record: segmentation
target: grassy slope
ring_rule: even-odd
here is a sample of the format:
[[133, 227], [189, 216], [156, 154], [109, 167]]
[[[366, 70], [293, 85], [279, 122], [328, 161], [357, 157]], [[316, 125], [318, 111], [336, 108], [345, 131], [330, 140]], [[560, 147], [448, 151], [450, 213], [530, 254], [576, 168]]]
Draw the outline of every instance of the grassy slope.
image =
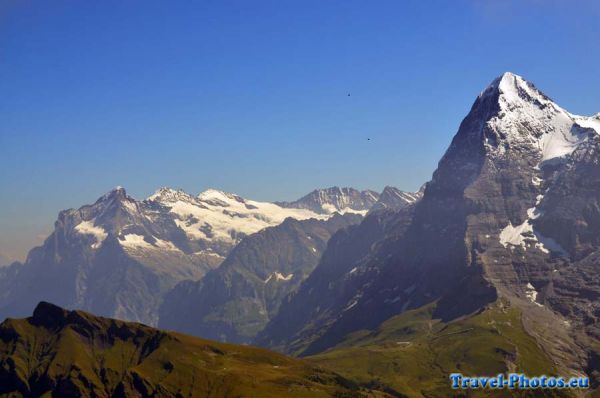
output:
[[50, 396], [52, 391], [60, 396], [76, 396], [73, 391], [84, 391], [84, 396], [141, 396], [176, 397], [347, 397], [360, 396], [353, 384], [334, 374], [299, 360], [258, 348], [217, 343], [179, 334], [162, 332], [146, 326], [97, 317], [81, 312], [65, 312], [69, 318], [65, 323], [54, 327], [42, 326], [32, 318], [6, 321], [0, 326], [0, 396]]
[[[465, 375], [494, 375], [516, 370], [532, 376], [544, 374], [556, 375], [555, 368], [531, 336], [526, 333], [522, 327], [519, 309], [509, 308], [507, 303], [498, 303], [475, 316], [445, 324], [431, 318], [433, 306], [417, 309], [392, 318], [385, 322], [374, 332], [365, 331], [352, 334], [341, 344], [323, 353], [307, 358], [314, 363], [322, 365], [364, 384], [384, 385], [403, 395], [411, 397], [446, 397], [460, 394], [450, 389], [449, 373], [459, 372]], [[468, 396], [544, 396], [540, 389], [534, 393], [512, 393], [506, 390], [493, 394], [489, 391], [472, 393]]]

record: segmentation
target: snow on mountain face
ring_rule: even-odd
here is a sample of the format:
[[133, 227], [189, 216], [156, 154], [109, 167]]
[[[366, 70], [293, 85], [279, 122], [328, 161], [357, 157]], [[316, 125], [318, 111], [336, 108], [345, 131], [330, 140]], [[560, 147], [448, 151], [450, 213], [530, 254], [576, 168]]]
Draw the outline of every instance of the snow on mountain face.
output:
[[70, 216], [80, 221], [74, 226], [74, 231], [90, 240], [89, 248], [98, 250], [109, 234], [117, 236], [119, 244], [128, 251], [159, 250], [181, 251], [188, 254], [199, 253], [223, 256], [244, 236], [257, 232], [265, 228], [279, 224], [289, 217], [300, 220], [311, 218], [326, 219], [329, 215], [318, 214], [307, 209], [284, 208], [272, 203], [247, 200], [236, 195], [212, 189], [203, 192], [196, 197], [179, 190], [161, 188], [147, 199], [143, 201], [138, 201], [126, 195], [125, 191], [120, 187], [103, 196], [93, 205], [69, 211]]
[[[41, 299], [50, 300], [67, 307], [85, 309], [104, 315], [152, 324], [158, 322], [158, 308], [164, 294], [176, 284], [184, 280], [198, 280], [221, 263], [231, 250], [245, 237], [266, 228], [279, 225], [287, 218], [299, 220], [329, 220], [334, 218], [333, 212], [317, 212], [305, 207], [286, 207], [271, 203], [249, 200], [233, 194], [211, 189], [194, 196], [180, 190], [162, 188], [146, 199], [141, 201], [128, 196], [124, 188], [118, 187], [103, 195], [92, 204], [60, 212], [55, 229], [42, 246], [32, 250], [23, 269], [16, 278], [14, 285], [0, 302], [0, 315], [23, 315], [31, 311], [31, 306]], [[340, 195], [333, 203], [359, 211], [375, 200], [376, 195], [355, 193], [338, 189]], [[295, 277], [290, 279], [289, 272], [281, 271], [281, 277], [274, 275], [269, 284], [296, 284]], [[23, 286], [35, 286], [34, 293]], [[344, 192], [349, 195], [347, 200], [343, 199]]]
[[527, 209], [527, 218], [522, 224], [514, 226], [510, 223], [499, 233], [499, 240], [503, 247], [514, 247], [519, 246], [525, 249], [534, 247], [547, 254], [551, 252], [565, 256], [569, 254], [553, 239], [545, 237], [533, 227], [533, 221], [540, 217], [543, 213], [538, 207], [543, 199], [544, 195], [538, 195], [535, 207]]
[[328, 188], [315, 190], [307, 195], [298, 200], [291, 202], [277, 202], [278, 205], [287, 208], [295, 208], [308, 209], [320, 214], [332, 214], [336, 212], [342, 214], [347, 213], [366, 214], [377, 201], [379, 198], [379, 193], [369, 190], [361, 191], [351, 188], [346, 188], [332, 187]]
[[564, 110], [542, 93], [532, 84], [521, 77], [508, 72], [495, 80], [480, 94], [479, 99], [499, 93], [498, 104], [500, 108], [498, 115], [487, 122], [487, 126], [496, 136], [486, 137], [485, 145], [492, 152], [503, 155], [509, 147], [514, 147], [534, 148], [539, 154], [541, 162], [561, 158], [572, 153], [579, 145], [587, 139], [588, 133], [592, 132], [596, 134], [600, 133], [600, 121], [597, 115], [593, 117], [586, 117], [574, 115]]
[[75, 210], [67, 210], [61, 214], [71, 235], [77, 235], [93, 250], [99, 250], [108, 236], [114, 236], [119, 244], [127, 251], [138, 256], [145, 251], [165, 250], [187, 255], [199, 254], [224, 257], [232, 247], [244, 237], [268, 227], [278, 225], [289, 217], [299, 220], [312, 218], [324, 220], [336, 212], [345, 212], [365, 214], [380, 196], [376, 193], [369, 191], [360, 192], [351, 188], [331, 188], [314, 192], [295, 202], [283, 205], [245, 199], [237, 195], [209, 188], [195, 197], [181, 190], [161, 188], [145, 200], [139, 202], [129, 196], [121, 186], [100, 197], [93, 205], [87, 205]]
[[423, 194], [422, 190], [417, 192], [406, 192], [390, 186], [386, 186], [380, 195], [378, 201], [372, 206], [371, 211], [385, 209], [393, 209], [398, 210], [414, 204], [421, 198]]
[[146, 199], [150, 201], [155, 201], [163, 203], [170, 203], [180, 201], [193, 201], [194, 197], [187, 193], [182, 190], [175, 190], [167, 187], [163, 187], [159, 189], [153, 194]]
[[[195, 197], [184, 192], [165, 188], [160, 189], [148, 199], [140, 201], [130, 197], [122, 187], [117, 187], [101, 197], [93, 204], [62, 211], [55, 224], [55, 229], [42, 246], [31, 250], [26, 263], [15, 277], [11, 288], [0, 299], [0, 316], [21, 316], [31, 311], [31, 307], [40, 300], [49, 300], [70, 308], [80, 308], [104, 315], [151, 324], [158, 323], [158, 309], [164, 294], [182, 280], [199, 280], [208, 271], [218, 266], [234, 246], [245, 236], [282, 222], [289, 217], [303, 220], [312, 218], [329, 219], [331, 215], [321, 215], [306, 209], [287, 209], [274, 204], [243, 199], [236, 195], [209, 189]], [[282, 274], [283, 279], [275, 276], [273, 282], [291, 282], [287, 274]]]
[[534, 167], [530, 182], [538, 189], [535, 205], [527, 210], [527, 218], [518, 224], [509, 223], [500, 231], [499, 241], [505, 247], [534, 247], [545, 253], [551, 252], [564, 256], [566, 251], [552, 239], [544, 237], [535, 227], [536, 220], [539, 216], [544, 205], [543, 200], [547, 185], [544, 181], [544, 165], [566, 160], [578, 148], [592, 137], [596, 138], [600, 133], [600, 120], [599, 115], [588, 117], [571, 114], [556, 104], [533, 85], [519, 76], [507, 72], [492, 82], [478, 97], [479, 103], [488, 100], [497, 102], [498, 109], [497, 114], [490, 118], [481, 129], [485, 150], [491, 159], [500, 158], [518, 160], [530, 158]]
[[83, 221], [75, 226], [75, 230], [80, 233], [86, 235], [90, 235], [95, 238], [95, 242], [91, 244], [91, 248], [95, 249], [99, 248], [102, 243], [108, 235], [102, 227], [98, 227], [94, 225], [95, 219], [88, 221]]
[[289, 281], [293, 278], [294, 274], [284, 275], [279, 272], [273, 272], [273, 273], [269, 275], [267, 279], [264, 280], [264, 283], [267, 283], [272, 280], [279, 281]]
[[254, 201], [244, 199], [236, 195], [212, 189], [210, 189], [201, 193], [195, 198], [181, 192], [158, 192], [147, 199], [152, 202], [157, 202], [167, 207], [174, 218], [175, 224], [185, 232], [189, 239], [221, 242], [227, 245], [233, 245], [244, 236], [257, 232], [265, 228], [279, 224], [289, 217], [300, 220], [312, 218], [323, 219], [328, 217], [306, 209], [284, 208], [272, 203]]

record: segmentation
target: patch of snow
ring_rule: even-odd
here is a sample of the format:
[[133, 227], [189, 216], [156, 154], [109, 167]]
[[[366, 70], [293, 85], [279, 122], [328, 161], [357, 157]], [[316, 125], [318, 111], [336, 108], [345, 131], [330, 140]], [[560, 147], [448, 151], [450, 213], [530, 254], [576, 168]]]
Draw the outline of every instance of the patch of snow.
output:
[[132, 248], [143, 248], [150, 249], [154, 247], [149, 243], [144, 240], [144, 236], [136, 234], [124, 234], [122, 241], [120, 238], [120, 243], [123, 247]]
[[356, 210], [349, 207], [346, 207], [342, 209], [337, 212], [343, 215], [346, 214], [358, 214], [364, 216], [368, 213], [368, 210]]
[[179, 200], [188, 201], [192, 202], [196, 199], [190, 195], [182, 190], [176, 190], [166, 187], [162, 187], [156, 191], [153, 195], [149, 196], [146, 200], [151, 201], [156, 201], [164, 203], [175, 202]]
[[106, 231], [101, 227], [94, 225], [95, 220], [91, 220], [89, 221], [83, 221], [79, 224], [75, 226], [75, 229], [78, 233], [86, 235], [92, 235], [95, 239], [96, 242], [91, 245], [91, 249], [95, 249], [99, 248], [108, 235]]
[[344, 214], [359, 214], [365, 216], [368, 212], [368, 210], [359, 210], [353, 209], [349, 207], [346, 207], [339, 209], [334, 205], [329, 203], [325, 203], [320, 206], [325, 213], [330, 214], [338, 213], [343, 215]]
[[274, 272], [266, 279], [264, 281], [265, 284], [269, 282], [270, 280], [274, 279], [277, 281], [281, 280], [282, 281], [288, 281], [292, 279], [294, 274], [284, 275], [278, 272]]
[[576, 115], [571, 115], [575, 120], [576, 123], [580, 126], [584, 128], [590, 128], [594, 130], [598, 133], [600, 133], [600, 116], [596, 115], [591, 117], [587, 117]]
[[531, 283], [527, 283], [525, 292], [528, 299], [535, 304], [541, 307], [543, 307], [544, 306], [536, 301], [538, 294], [534, 287]]
[[312, 218], [319, 219], [327, 219], [330, 215], [321, 215], [306, 209], [284, 208], [272, 203], [246, 200], [238, 196], [211, 189], [200, 194], [194, 201], [178, 200], [168, 203], [171, 212], [177, 216], [175, 223], [190, 237], [194, 239], [211, 240], [219, 240], [230, 243], [236, 243], [239, 239], [240, 234], [247, 235], [257, 232], [265, 228], [281, 224], [288, 217], [300, 220]]
[[406, 192], [402, 192], [401, 198], [402, 197], [406, 202], [411, 203], [413, 203], [420, 199], [420, 195], [416, 194], [417, 193]]
[[148, 250], [153, 249], [162, 249], [172, 251], [180, 251], [173, 243], [159, 239], [155, 238], [154, 237], [155, 241], [154, 245], [144, 240], [144, 236], [137, 234], [125, 234], [122, 240], [119, 240], [121, 245], [125, 248], [130, 249], [144, 249]]
[[354, 300], [350, 302], [350, 304], [343, 309], [343, 312], [347, 311], [354, 307], [359, 302], [356, 300]]
[[336, 207], [332, 204], [327, 203], [323, 204], [321, 206], [324, 212], [331, 214], [336, 212], [338, 211]]
[[564, 256], [569, 255], [557, 242], [550, 238], [544, 236], [533, 228], [533, 220], [537, 219], [542, 214], [538, 207], [543, 199], [543, 195], [536, 196], [536, 202], [535, 206], [527, 210], [527, 214], [528, 218], [520, 225], [513, 226], [511, 222], [499, 233], [499, 241], [505, 248], [509, 245], [513, 246], [521, 246], [525, 251], [529, 247], [534, 247], [547, 254], [551, 252]]

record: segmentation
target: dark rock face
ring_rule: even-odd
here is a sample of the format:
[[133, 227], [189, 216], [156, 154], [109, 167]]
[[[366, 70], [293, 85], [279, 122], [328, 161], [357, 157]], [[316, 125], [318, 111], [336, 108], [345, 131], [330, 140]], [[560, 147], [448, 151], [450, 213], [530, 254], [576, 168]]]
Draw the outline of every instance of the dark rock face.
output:
[[393, 247], [398, 238], [404, 234], [412, 216], [414, 206], [408, 206], [396, 212], [388, 210], [376, 211], [369, 214], [362, 223], [339, 231], [330, 239], [318, 265], [297, 291], [291, 294], [284, 300], [278, 313], [258, 336], [255, 342], [260, 345], [272, 347], [294, 353], [302, 352], [309, 344], [319, 338], [346, 311], [351, 308], [380, 272], [378, 257], [372, 257], [379, 247]]
[[595, 339], [600, 339], [600, 286], [598, 249], [600, 248], [600, 163], [600, 137], [593, 132], [585, 144], [580, 146], [566, 162], [549, 176], [544, 186], [545, 190], [539, 217], [535, 221], [534, 226], [544, 237], [551, 237], [561, 251], [551, 262], [551, 273], [538, 271], [533, 282], [543, 296], [543, 300], [560, 313], [572, 324], [584, 325], [586, 331]]
[[[286, 314], [287, 307], [282, 307], [280, 315], [269, 324], [258, 342], [296, 352], [300, 347], [290, 346], [297, 333], [319, 336], [308, 345], [299, 350], [304, 354], [316, 353], [333, 345], [348, 333], [361, 328], [372, 328], [393, 315], [437, 299], [450, 289], [455, 288], [466, 275], [468, 251], [465, 246], [466, 214], [471, 203], [464, 198], [464, 191], [475, 179], [482, 167], [485, 152], [480, 137], [475, 131], [482, 126], [481, 118], [489, 118], [498, 108], [492, 96], [478, 99], [469, 116], [464, 120], [448, 151], [441, 161], [432, 181], [425, 188], [423, 198], [407, 211], [391, 216], [401, 218], [404, 228], [376, 234], [369, 230], [369, 235], [357, 229], [356, 235], [349, 241], [356, 241], [370, 237], [374, 239], [365, 251], [346, 259], [343, 255], [325, 262], [326, 255], [313, 274], [316, 280], [319, 271], [325, 273], [329, 267], [338, 268], [334, 264], [343, 264], [350, 271], [356, 263], [364, 262], [363, 266], [368, 272], [360, 277], [359, 287], [344, 285], [344, 293], [334, 308], [318, 316], [325, 319], [313, 327], [312, 314], [294, 330], [280, 331], [277, 323], [290, 324], [283, 319], [294, 318], [309, 294], [310, 288], [302, 287], [292, 299], [297, 304], [290, 306], [290, 314]], [[311, 290], [316, 305], [320, 298], [323, 288]], [[487, 300], [494, 300], [494, 295], [490, 294]], [[368, 218], [362, 223], [367, 225]], [[372, 245], [382, 240], [381, 244]]]
[[263, 230], [244, 239], [236, 246], [219, 268], [210, 272], [199, 282], [186, 281], [179, 284], [167, 295], [160, 312], [160, 327], [180, 331], [208, 338], [232, 342], [249, 343], [254, 337], [278, 311], [281, 302], [289, 293], [293, 292], [315, 267], [331, 235], [337, 231], [360, 221], [362, 217], [356, 214], [336, 215], [325, 221], [313, 219], [300, 221], [288, 218], [280, 225]]
[[[312, 311], [300, 322], [292, 321], [306, 300], [316, 307], [320, 296], [328, 309], [329, 283], [311, 291], [312, 275], [269, 324], [258, 341], [287, 351], [311, 354], [333, 346], [349, 333], [361, 329], [372, 329], [390, 316], [437, 301], [435, 317], [446, 321], [470, 314], [501, 297], [508, 299], [523, 310], [524, 324], [562, 367], [581, 371], [588, 367], [588, 355], [581, 349], [597, 337], [598, 296], [597, 258], [600, 215], [598, 202], [600, 169], [599, 148], [600, 118], [575, 116], [560, 108], [531, 84], [508, 72], [497, 79], [478, 97], [424, 191], [423, 198], [416, 204], [405, 231], [398, 233], [391, 245], [389, 234], [367, 254], [359, 253], [351, 259], [340, 253], [337, 259], [325, 261], [337, 242], [334, 237], [314, 275], [330, 273], [342, 263], [347, 267], [365, 257], [366, 269], [376, 269], [359, 285], [343, 284], [349, 291], [338, 297], [351, 297], [342, 311]], [[309, 345], [297, 344], [297, 336], [312, 336]]]

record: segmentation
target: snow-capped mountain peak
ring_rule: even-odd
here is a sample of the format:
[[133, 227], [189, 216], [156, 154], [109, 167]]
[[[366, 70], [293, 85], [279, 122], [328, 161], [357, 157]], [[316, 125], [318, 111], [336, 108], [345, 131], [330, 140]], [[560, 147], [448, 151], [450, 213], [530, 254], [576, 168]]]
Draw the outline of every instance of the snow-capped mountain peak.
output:
[[229, 193], [215, 189], [210, 188], [200, 193], [197, 197], [198, 200], [202, 202], [212, 203], [218, 205], [227, 205], [233, 202], [243, 203], [246, 201], [239, 196], [235, 194]]
[[[245, 199], [237, 195], [209, 188], [195, 197], [182, 190], [163, 187], [144, 200], [138, 200], [128, 195], [124, 187], [116, 187], [102, 196], [92, 204], [61, 212], [56, 226], [69, 238], [66, 242], [71, 247], [77, 247], [86, 252], [95, 253], [107, 246], [118, 244], [131, 256], [146, 263], [151, 260], [153, 267], [161, 268], [152, 258], [169, 258], [168, 262], [177, 263], [171, 257], [181, 259], [189, 257], [211, 257], [213, 263], [222, 260], [243, 237], [282, 223], [287, 217], [299, 220], [311, 219], [327, 219], [337, 212], [366, 213], [380, 196], [374, 192], [335, 187], [311, 192], [306, 206], [300, 201], [295, 205], [283, 206], [279, 204]], [[313, 204], [318, 211], [312, 210]]]
[[180, 201], [185, 201], [192, 202], [196, 199], [191, 195], [180, 189], [176, 190], [171, 188], [166, 187], [162, 187], [153, 194], [146, 199], [149, 201], [153, 201], [163, 203], [168, 203]]
[[531, 83], [520, 76], [510, 72], [505, 72], [490, 83], [487, 88], [483, 90], [479, 97], [484, 97], [499, 92], [501, 101], [505, 103], [525, 101], [537, 102], [541, 104], [553, 103], [546, 95], [541, 92]]
[[478, 129], [484, 138], [484, 144], [489, 154], [502, 156], [510, 149], [533, 151], [541, 162], [562, 158], [572, 153], [582, 142], [586, 141], [589, 133], [593, 131], [600, 132], [600, 122], [595, 117], [584, 117], [571, 114], [559, 106], [529, 82], [516, 74], [506, 72], [491, 83], [478, 97], [471, 114], [479, 115], [476, 119], [484, 122]]
[[414, 204], [421, 199], [423, 193], [422, 191], [412, 192], [406, 192], [391, 186], [386, 186], [380, 195], [378, 201], [373, 206], [371, 210], [392, 209], [401, 209]]
[[277, 202], [280, 206], [288, 208], [299, 208], [308, 209], [321, 214], [346, 213], [353, 213], [366, 214], [371, 207], [376, 203], [379, 198], [379, 193], [369, 190], [361, 191], [346, 187], [342, 188], [335, 186], [329, 188], [319, 189], [315, 190], [298, 200], [291, 202]]
[[127, 192], [126, 191], [124, 187], [120, 186], [117, 186], [112, 189], [100, 197], [96, 202], [96, 203], [105, 202], [115, 199], [121, 200], [122, 199], [128, 198]]

